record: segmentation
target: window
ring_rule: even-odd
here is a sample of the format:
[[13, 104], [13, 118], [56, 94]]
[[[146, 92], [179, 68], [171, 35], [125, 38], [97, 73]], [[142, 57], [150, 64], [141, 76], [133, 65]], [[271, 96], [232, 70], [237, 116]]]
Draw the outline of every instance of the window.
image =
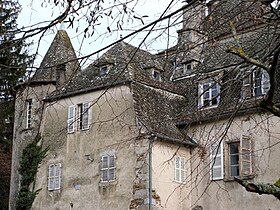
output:
[[242, 98], [244, 99], [248, 99], [254, 97], [260, 97], [266, 94], [268, 91], [270, 87], [269, 78], [269, 76], [267, 72], [263, 70], [255, 70], [251, 73], [252, 72], [246, 72], [247, 75], [244, 77], [243, 81], [242, 94]]
[[240, 139], [234, 141], [226, 142], [225, 151], [223, 148], [223, 143], [219, 144], [212, 144], [210, 147], [210, 180], [219, 180], [225, 177], [230, 180], [234, 177], [238, 177], [242, 179], [251, 178], [253, 177], [252, 154], [252, 140], [247, 136], [243, 135]]
[[26, 111], [27, 109], [26, 116], [26, 128], [31, 128], [32, 122], [32, 99], [28, 100], [27, 99], [26, 106]]
[[57, 164], [53, 164], [49, 165], [48, 170], [48, 191], [57, 190], [61, 188], [61, 163], [55, 163]]
[[152, 73], [152, 78], [157, 81], [161, 81], [161, 73], [159, 71], [153, 70]]
[[193, 68], [193, 66], [192, 62], [187, 62], [183, 64], [184, 73], [191, 72]]
[[210, 148], [210, 176], [212, 180], [216, 180], [223, 179], [224, 172], [223, 159], [223, 142], [219, 143], [221, 144], [212, 144]]
[[234, 177], [237, 176], [241, 178], [251, 178], [253, 174], [252, 165], [252, 145], [251, 138], [247, 136], [243, 135], [242, 135], [240, 139], [238, 141], [228, 142], [227, 144], [228, 148], [227, 149], [228, 163], [227, 168], [228, 178]]
[[200, 84], [199, 85], [198, 90], [199, 94], [198, 105], [199, 108], [216, 107], [218, 106], [220, 99], [220, 88], [218, 83], [213, 81], [211, 82], [207, 82]]
[[89, 105], [86, 101], [86, 103], [78, 104], [79, 117], [78, 124], [78, 129], [83, 130], [88, 129], [89, 127]]
[[111, 182], [116, 180], [116, 156], [113, 154], [108, 154], [106, 155], [102, 155], [101, 160], [101, 169], [100, 167], [101, 173], [101, 182]]
[[79, 116], [76, 116], [76, 106], [74, 105], [69, 106], [68, 111], [68, 133], [74, 133], [76, 128], [75, 124], [76, 124], [77, 121], [77, 129], [80, 130], [84, 130], [89, 129], [89, 118], [90, 114], [89, 113], [90, 109], [88, 101], [77, 105], [78, 114], [77, 115]]
[[183, 157], [177, 157], [179, 156], [175, 157], [175, 181], [180, 183], [184, 183], [186, 179], [186, 165], [185, 158]]
[[109, 70], [107, 66], [105, 65], [103, 66], [101, 66], [100, 69], [100, 77], [102, 77], [106, 76], [109, 72]]

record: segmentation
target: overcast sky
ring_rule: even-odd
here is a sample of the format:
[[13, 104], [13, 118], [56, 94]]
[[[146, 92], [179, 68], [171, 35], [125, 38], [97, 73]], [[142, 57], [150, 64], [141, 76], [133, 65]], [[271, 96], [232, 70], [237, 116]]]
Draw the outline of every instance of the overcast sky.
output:
[[[75, 25], [74, 28], [67, 28], [68, 24], [64, 24], [64, 28], [68, 33], [78, 56], [87, 55], [117, 40], [120, 36], [124, 36], [136, 29], [143, 26], [140, 20], [126, 19], [124, 24], [123, 31], [117, 31], [113, 33], [108, 33], [107, 27], [112, 21], [112, 19], [106, 17], [102, 19], [101, 25], [97, 27], [97, 32], [91, 37], [83, 39], [83, 34], [80, 32], [76, 33], [76, 27], [79, 25]], [[59, 12], [59, 9], [53, 5], [43, 4], [44, 0], [19, 0], [19, 2], [22, 6], [22, 11], [18, 19], [19, 27], [27, 27], [36, 24], [40, 22], [49, 21], [55, 18]], [[148, 15], [148, 17], [143, 18], [146, 24], [158, 18], [172, 0], [139, 0], [139, 1], [135, 8], [135, 12], [140, 16]], [[167, 44], [165, 35], [157, 38], [158, 39], [153, 39], [159, 34], [155, 32], [148, 37], [145, 45], [141, 47], [150, 51], [155, 52], [160, 51], [166, 48]], [[58, 26], [48, 31], [42, 40], [39, 46], [39, 53], [35, 65], [38, 66], [51, 43], [56, 33], [60, 26]], [[137, 46], [147, 33], [146, 32], [126, 40], [125, 41]], [[171, 34], [170, 47], [176, 43], [176, 31], [181, 27], [178, 26], [171, 29]], [[34, 43], [32, 51], [34, 54], [38, 45], [39, 35], [31, 39]], [[172, 8], [172, 12], [182, 6], [181, 1], [176, 0]], [[87, 64], [97, 57], [101, 55], [101, 54], [92, 57], [87, 62]], [[83, 22], [79, 22], [80, 26], [79, 29], [81, 29], [85, 26]], [[112, 30], [115, 28], [112, 25]], [[161, 25], [166, 24], [166, 22]]]

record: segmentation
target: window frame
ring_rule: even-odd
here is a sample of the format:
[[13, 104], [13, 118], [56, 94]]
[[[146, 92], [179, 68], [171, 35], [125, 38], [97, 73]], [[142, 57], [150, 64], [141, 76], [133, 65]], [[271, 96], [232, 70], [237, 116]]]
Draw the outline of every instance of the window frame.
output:
[[99, 67], [99, 73], [100, 77], [104, 77], [108, 75], [109, 71], [109, 69], [108, 65], [103, 65]]
[[84, 131], [89, 129], [90, 128], [91, 114], [90, 110], [91, 110], [90, 102], [84, 102], [76, 105], [70, 105], [68, 108], [68, 113], [67, 126], [68, 134], [75, 133], [75, 131]]
[[[61, 188], [61, 179], [62, 169], [61, 171], [62, 166], [60, 162], [58, 163], [50, 164], [48, 167], [48, 191], [53, 191], [62, 189]], [[56, 182], [58, 181], [58, 183], [56, 186]], [[53, 168], [53, 173], [52, 170], [52, 166]], [[58, 175], [57, 173], [58, 171]], [[56, 187], [57, 186], [59, 187]]]
[[[219, 106], [220, 100], [220, 93], [221, 95], [220, 87], [219, 83], [213, 80], [207, 80], [209, 81], [205, 81], [198, 84], [198, 108], [202, 109], [215, 108]], [[208, 101], [210, 103], [206, 104], [205, 103], [205, 98], [204, 98], [207, 93], [209, 94]], [[214, 89], [213, 89], [214, 85], [216, 87], [215, 89], [217, 92], [217, 94], [215, 96], [213, 95]], [[214, 105], [213, 103], [213, 99], [216, 99], [217, 102]], [[206, 85], [208, 85], [208, 89], [204, 89], [205, 84]]]
[[[226, 143], [228, 144], [228, 174], [230, 178], [235, 177], [239, 177], [241, 172], [240, 155], [240, 143], [242, 142], [238, 141], [234, 141]], [[233, 153], [232, 155], [231, 150], [231, 145], [237, 145], [238, 151], [238, 153]], [[237, 175], [232, 175], [232, 168], [238, 166], [238, 170]], [[233, 156], [237, 156], [238, 157], [237, 164], [232, 164], [232, 160], [231, 162]]]
[[[117, 169], [116, 162], [116, 157], [115, 153], [113, 154], [112, 154], [106, 153], [108, 154], [103, 154], [101, 155], [100, 170], [100, 182], [102, 183], [106, 183], [115, 182], [116, 180], [116, 167]], [[103, 176], [103, 172], [106, 172], [107, 174], [107, 179], [105, 180]], [[107, 166], [104, 166], [104, 159], [107, 158]], [[111, 157], [113, 160], [113, 166], [110, 166]], [[110, 177], [110, 171], [113, 171], [113, 178]]]
[[[245, 74], [244, 78], [243, 78], [241, 94], [241, 99], [245, 99], [260, 98], [264, 96], [269, 91], [270, 85], [270, 81], [268, 73], [264, 70], [260, 69], [255, 69], [252, 71], [246, 71]], [[259, 74], [258, 76], [256, 75]]]
[[78, 124], [77, 129], [80, 130], [85, 130], [89, 129], [89, 108], [90, 110], [89, 102], [85, 102], [83, 103], [77, 104], [78, 112]]
[[[241, 138], [226, 142], [227, 146], [226, 153], [226, 157], [227, 161], [225, 167], [227, 168], [226, 173], [226, 180], [230, 181], [234, 179], [234, 177], [237, 177], [241, 179], [251, 179], [254, 177], [253, 164], [254, 164], [253, 159], [253, 142], [251, 136], [241, 135]], [[230, 153], [230, 149], [229, 145], [235, 143], [239, 143], [238, 154], [239, 162], [238, 160], [239, 171], [239, 175], [237, 176], [232, 176], [231, 173]]]
[[[175, 156], [174, 163], [174, 181], [178, 183], [184, 183], [182, 184], [186, 183], [187, 174], [186, 163], [186, 158], [181, 156]], [[177, 166], [177, 159], [179, 164]]]
[[32, 111], [33, 103], [32, 99], [28, 99], [26, 102], [26, 129], [28, 129], [32, 127], [32, 113], [33, 115]]

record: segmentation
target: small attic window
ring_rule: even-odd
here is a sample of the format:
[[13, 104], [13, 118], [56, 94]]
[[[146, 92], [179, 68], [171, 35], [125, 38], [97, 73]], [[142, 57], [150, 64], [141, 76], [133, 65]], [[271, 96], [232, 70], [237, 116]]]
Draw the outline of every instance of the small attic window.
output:
[[183, 66], [184, 72], [188, 72], [192, 70], [193, 68], [193, 63], [190, 61], [183, 64]]
[[103, 65], [105, 66], [101, 66], [99, 70], [100, 70], [100, 77], [104, 77], [105, 76], [109, 73], [109, 69], [107, 65]]
[[66, 64], [60, 64], [56, 66], [56, 70], [61, 71], [66, 71]]
[[153, 80], [160, 81], [161, 81], [161, 75], [160, 71], [158, 71], [154, 69], [153, 68], [152, 75]]

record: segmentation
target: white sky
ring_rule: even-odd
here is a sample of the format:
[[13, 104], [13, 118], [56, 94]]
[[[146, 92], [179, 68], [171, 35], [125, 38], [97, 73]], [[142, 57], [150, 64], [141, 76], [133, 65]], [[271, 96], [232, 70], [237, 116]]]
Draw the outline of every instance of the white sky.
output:
[[[104, 17], [102, 20], [101, 24], [97, 29], [98, 33], [96, 33], [91, 37], [83, 39], [83, 33], [80, 32], [76, 33], [77, 21], [73, 28], [67, 28], [68, 24], [64, 24], [70, 38], [78, 56], [88, 55], [105, 46], [119, 39], [121, 35], [125, 36], [133, 30], [143, 26], [140, 21], [129, 19], [124, 21], [123, 29], [128, 29], [130, 30], [117, 31], [112, 33], [108, 33], [107, 27], [112, 21], [112, 19]], [[18, 21], [19, 27], [27, 27], [42, 22], [51, 20], [55, 18], [59, 11], [58, 8], [53, 5], [48, 5], [42, 0], [19, 0], [19, 2], [22, 6], [22, 11], [19, 16]], [[142, 19], [147, 23], [150, 22], [158, 18], [172, 0], [139, 0], [135, 8], [135, 12], [140, 16], [148, 15], [148, 17]], [[38, 54], [34, 67], [38, 67], [51, 42], [60, 26], [56, 26], [55, 28], [50, 29], [42, 39], [39, 47], [38, 44], [39, 35], [29, 40], [34, 42], [33, 48], [30, 52], [35, 53], [38, 45]], [[156, 39], [152, 39], [159, 34], [154, 31], [148, 38], [143, 47], [153, 52], [162, 51], [160, 50], [166, 49], [167, 45], [166, 36], [161, 36]], [[137, 47], [147, 32], [145, 32], [129, 39], [125, 40], [127, 42]], [[172, 27], [170, 31], [171, 36], [169, 47], [176, 44], [176, 37], [177, 35], [176, 30], [180, 29], [180, 25], [176, 27]], [[178, 9], [182, 6], [181, 0], [175, 0], [171, 11]], [[80, 23], [79, 31], [86, 25], [80, 21]], [[91, 63], [93, 58], [94, 60], [97, 55], [90, 58], [92, 59], [86, 61], [87, 64]], [[112, 31], [114, 28], [114, 24], [111, 28]], [[162, 25], [167, 23], [167, 22], [160, 24]]]

